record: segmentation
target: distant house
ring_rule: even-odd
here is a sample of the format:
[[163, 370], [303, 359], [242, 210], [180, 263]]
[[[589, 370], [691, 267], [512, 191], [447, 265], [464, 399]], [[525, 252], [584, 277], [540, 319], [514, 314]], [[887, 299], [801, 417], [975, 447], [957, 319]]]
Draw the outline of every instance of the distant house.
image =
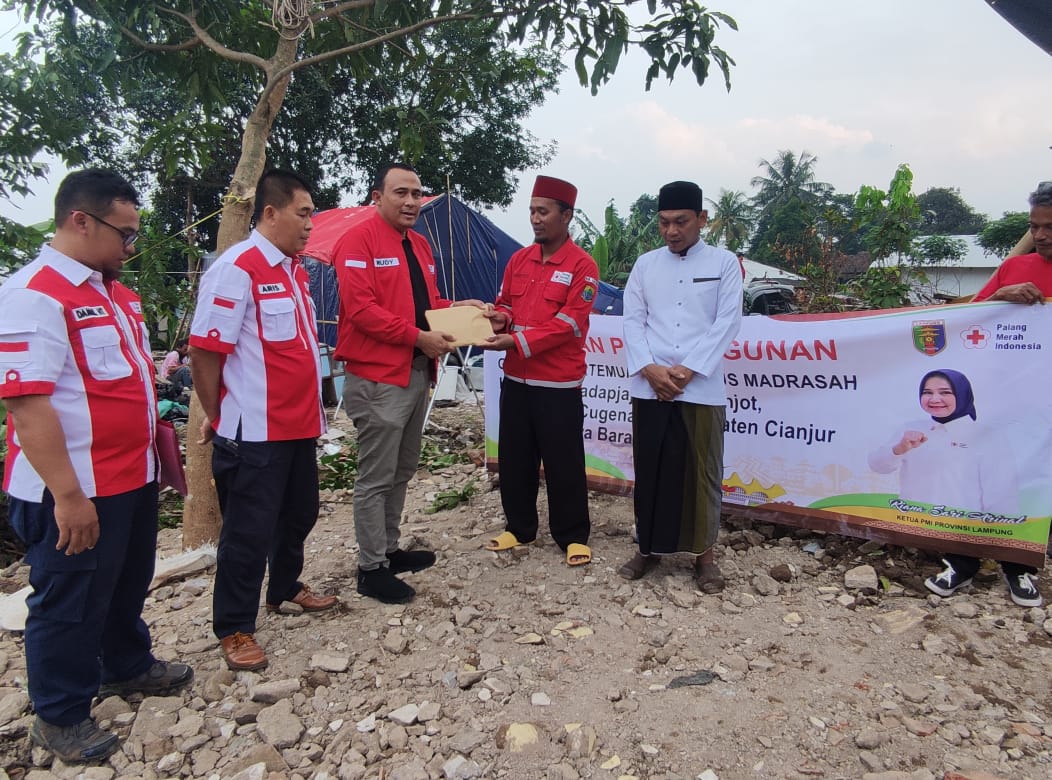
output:
[[927, 278], [927, 282], [919, 279], [914, 281], [913, 288], [917, 298], [923, 301], [953, 300], [961, 297], [974, 295], [983, 287], [993, 273], [1002, 262], [1002, 258], [986, 254], [974, 235], [951, 236], [967, 244], [967, 253], [961, 261], [932, 266], [919, 266], [918, 268]]
[[850, 283], [867, 271], [873, 261], [871, 254], [864, 250], [858, 253], [849, 255], [837, 251], [833, 258], [831, 266], [837, 270], [837, 280], [843, 284]]
[[804, 281], [804, 277], [786, 270], [745, 258], [742, 262], [745, 270], [745, 283], [747, 284], [758, 281], [782, 282], [792, 284]]

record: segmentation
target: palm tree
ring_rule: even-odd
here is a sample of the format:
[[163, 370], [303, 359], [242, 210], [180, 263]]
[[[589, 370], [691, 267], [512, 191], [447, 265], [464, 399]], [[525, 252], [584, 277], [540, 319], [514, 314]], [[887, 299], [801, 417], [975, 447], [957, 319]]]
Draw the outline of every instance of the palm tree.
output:
[[799, 200], [805, 203], [814, 203], [833, 191], [832, 185], [816, 180], [814, 168], [818, 160], [815, 156], [805, 151], [798, 156], [789, 150], [780, 150], [773, 163], [763, 158], [758, 167], [765, 169], [766, 175], [753, 177], [751, 185], [760, 189], [754, 197], [754, 202], [761, 212], [766, 213], [793, 200]]
[[708, 223], [707, 243], [717, 245], [722, 241], [729, 250], [736, 252], [742, 248], [751, 232], [755, 211], [744, 192], [733, 190], [729, 191], [721, 188], [717, 200], [706, 199], [713, 209], [713, 214]]

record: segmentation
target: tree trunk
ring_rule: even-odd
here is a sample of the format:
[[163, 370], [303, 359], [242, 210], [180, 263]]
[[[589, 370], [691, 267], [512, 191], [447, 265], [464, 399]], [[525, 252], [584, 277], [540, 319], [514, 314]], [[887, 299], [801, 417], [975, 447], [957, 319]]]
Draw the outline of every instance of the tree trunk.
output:
[[182, 545], [184, 549], [193, 549], [207, 543], [217, 543], [221, 524], [221, 518], [211, 468], [211, 444], [201, 445], [197, 443], [204, 412], [195, 391], [191, 396], [186, 441], [186, 473], [188, 493], [184, 501]]
[[[241, 153], [222, 214], [216, 250], [221, 253], [248, 235], [253, 207], [251, 199], [255, 186], [265, 167], [267, 141], [286, 94], [289, 80], [287, 76], [276, 84], [272, 90], [258, 102], [246, 123], [242, 138]], [[221, 520], [211, 469], [211, 444], [197, 445], [198, 434], [203, 418], [203, 410], [195, 393], [192, 397], [187, 428], [186, 454], [188, 495], [184, 503], [183, 522], [183, 547], [187, 549], [218, 540]], [[281, 36], [275, 56], [269, 61], [269, 75], [291, 64], [295, 59], [298, 41]]]
[[1017, 243], [1006, 257], [1011, 257], [1034, 252], [1035, 246], [1032, 233], [1028, 231]]

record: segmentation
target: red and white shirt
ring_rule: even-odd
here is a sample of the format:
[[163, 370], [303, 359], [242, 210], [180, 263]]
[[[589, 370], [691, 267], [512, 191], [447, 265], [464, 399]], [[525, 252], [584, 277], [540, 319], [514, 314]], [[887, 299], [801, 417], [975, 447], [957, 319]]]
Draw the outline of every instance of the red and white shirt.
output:
[[[157, 422], [157, 407], [149, 337], [138, 296], [119, 282], [104, 282], [100, 273], [46, 245], [36, 260], [19, 270], [0, 289], [0, 398], [48, 395], [63, 429], [70, 458], [82, 490], [88, 497], [111, 496], [140, 488], [156, 478], [155, 434]], [[5, 465], [4, 490], [14, 497], [31, 502], [41, 502], [45, 484], [20, 449], [18, 433], [8, 417], [8, 454]]]
[[309, 279], [300, 262], [288, 257], [255, 230], [248, 238], [225, 251], [202, 277], [190, 337], [190, 346], [223, 354], [220, 417], [212, 423], [218, 435], [232, 439], [239, 438], [245, 441], [281, 441], [317, 437], [326, 430], [321, 402], [321, 372], [315, 311], [309, 290]]

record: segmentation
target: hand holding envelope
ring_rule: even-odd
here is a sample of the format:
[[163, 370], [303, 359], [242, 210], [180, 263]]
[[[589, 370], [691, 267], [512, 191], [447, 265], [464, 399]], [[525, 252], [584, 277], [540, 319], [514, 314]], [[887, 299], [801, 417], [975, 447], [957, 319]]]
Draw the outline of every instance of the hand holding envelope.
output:
[[433, 332], [443, 332], [453, 336], [454, 340], [450, 343], [450, 347], [471, 346], [480, 346], [494, 334], [486, 314], [488, 310], [472, 305], [465, 305], [441, 309], [428, 310], [424, 313]]

